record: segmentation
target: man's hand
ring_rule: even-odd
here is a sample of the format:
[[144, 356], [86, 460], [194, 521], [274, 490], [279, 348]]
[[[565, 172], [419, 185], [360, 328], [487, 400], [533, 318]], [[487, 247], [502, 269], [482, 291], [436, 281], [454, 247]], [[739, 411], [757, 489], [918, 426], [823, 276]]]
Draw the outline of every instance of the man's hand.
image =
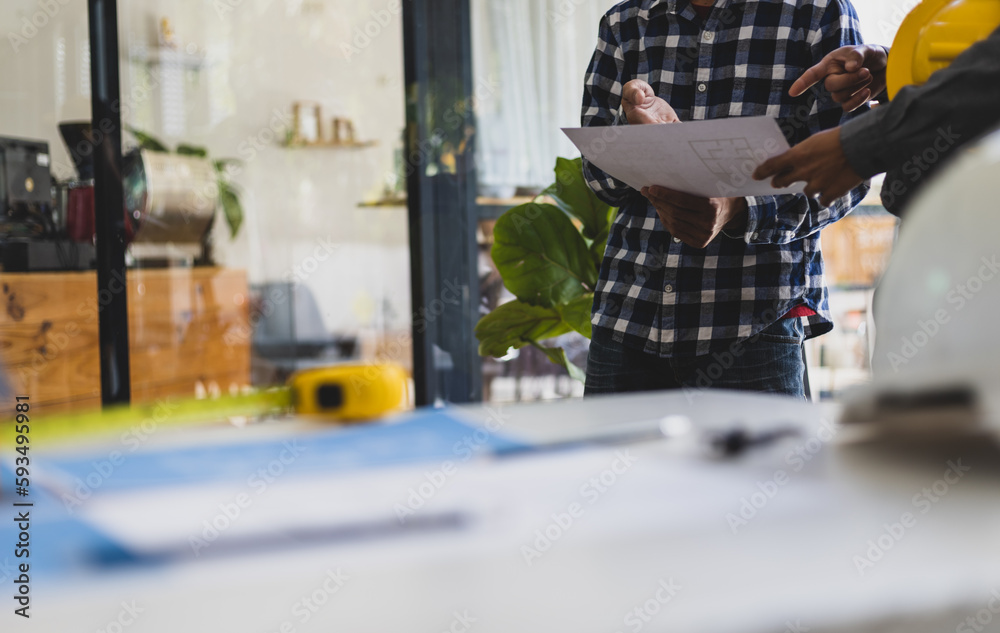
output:
[[662, 223], [672, 236], [690, 246], [697, 248], [706, 248], [724, 228], [732, 231], [743, 232], [746, 226], [747, 208], [746, 198], [705, 198], [675, 191], [659, 186], [645, 187], [641, 192], [653, 205]]
[[841, 104], [845, 112], [853, 111], [883, 91], [886, 86], [887, 53], [883, 47], [877, 46], [860, 45], [842, 47], [828, 54], [816, 65], [806, 71], [790, 88], [789, 96], [798, 97], [815, 84], [824, 81], [824, 86], [832, 95], [834, 101]]
[[675, 123], [680, 121], [672, 107], [663, 99], [656, 96], [651, 86], [643, 80], [634, 79], [624, 85], [622, 95], [622, 105], [627, 119], [630, 124], [650, 124]]
[[818, 195], [821, 203], [825, 208], [865, 181], [855, 171], [848, 162], [841, 143], [839, 127], [818, 133], [780, 155], [767, 160], [754, 171], [753, 178], [757, 180], [772, 178], [772, 185], [777, 188], [783, 188], [800, 181], [806, 182], [805, 193], [810, 196]]

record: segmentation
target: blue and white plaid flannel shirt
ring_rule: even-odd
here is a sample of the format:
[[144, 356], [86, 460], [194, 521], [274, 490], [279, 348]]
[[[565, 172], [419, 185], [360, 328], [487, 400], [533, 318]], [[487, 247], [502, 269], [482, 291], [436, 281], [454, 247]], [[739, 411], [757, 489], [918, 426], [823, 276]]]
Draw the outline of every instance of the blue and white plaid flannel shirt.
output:
[[[722, 351], [768, 327], [794, 307], [804, 306], [816, 312], [803, 323], [807, 338], [832, 330], [819, 236], [821, 228], [847, 215], [867, 195], [867, 182], [828, 208], [803, 195], [747, 197], [749, 210], [745, 235], [720, 234], [706, 249], [695, 249], [671, 238], [646, 198], [585, 160], [584, 169], [589, 185], [603, 201], [621, 208], [611, 230], [595, 294], [593, 326], [607, 330], [617, 342], [664, 357], [690, 357]], [[797, 99], [788, 96], [789, 87], [804, 71], [841, 46], [863, 43], [855, 10], [848, 0], [719, 0], [704, 23], [686, 0], [629, 0], [615, 5], [601, 20], [598, 45], [586, 74], [582, 121], [584, 126], [625, 125], [621, 102], [622, 85], [633, 79], [643, 79], [673, 107], [681, 121], [764, 115], [776, 118], [792, 144], [818, 131], [838, 126], [844, 117], [842, 109], [819, 84]]]

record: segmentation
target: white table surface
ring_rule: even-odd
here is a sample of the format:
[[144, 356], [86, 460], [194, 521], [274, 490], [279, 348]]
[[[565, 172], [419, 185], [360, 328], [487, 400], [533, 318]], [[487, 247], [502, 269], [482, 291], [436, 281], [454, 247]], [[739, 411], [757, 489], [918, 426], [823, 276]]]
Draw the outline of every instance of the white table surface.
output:
[[[841, 432], [830, 442], [820, 423], [834, 418], [837, 410], [774, 397], [720, 393], [689, 396], [667, 393], [500, 408], [504, 431], [539, 441], [560, 441], [670, 414], [688, 415], [698, 432], [740, 424], [755, 430], [778, 424], [801, 424], [804, 434], [726, 461], [708, 458], [683, 439], [471, 461], [462, 465], [420, 512], [452, 508], [472, 508], [476, 517], [466, 529], [431, 531], [419, 536], [376, 538], [121, 569], [57, 579], [35, 578], [31, 621], [13, 617], [13, 600], [4, 599], [3, 631], [254, 632], [326, 631], [371, 632], [662, 631], [710, 633], [824, 631], [935, 633], [957, 631], [967, 617], [1000, 617], [985, 610], [1000, 586], [1000, 468], [996, 447], [985, 439], [917, 446], [845, 443]], [[363, 489], [366, 503], [392, 507], [435, 466], [390, 469], [329, 481], [327, 495], [313, 495], [315, 504], [342, 502]], [[542, 556], [527, 564], [523, 550], [573, 502], [583, 511]], [[855, 559], [908, 511], [915, 521], [873, 567], [860, 574]], [[775, 480], [781, 470], [788, 480], [735, 534], [727, 515], [739, 515], [742, 502]], [[913, 499], [945, 474], [949, 460], [972, 468], [933, 503]], [[285, 433], [291, 426], [207, 432], [205, 439]], [[588, 480], [615, 466], [621, 471], [597, 498]], [[331, 570], [348, 578], [333, 594], [321, 590]], [[473, 423], [484, 423], [490, 412], [470, 406], [459, 413]], [[665, 605], [655, 601], [663, 582], [680, 587]], [[327, 600], [313, 612], [303, 609], [302, 599], [314, 594]], [[812, 457], [807, 463], [791, 457], [797, 447]], [[141, 613], [121, 617], [124, 602]], [[634, 465], [615, 463], [624, 449]], [[993, 620], [981, 630], [1000, 630]]]

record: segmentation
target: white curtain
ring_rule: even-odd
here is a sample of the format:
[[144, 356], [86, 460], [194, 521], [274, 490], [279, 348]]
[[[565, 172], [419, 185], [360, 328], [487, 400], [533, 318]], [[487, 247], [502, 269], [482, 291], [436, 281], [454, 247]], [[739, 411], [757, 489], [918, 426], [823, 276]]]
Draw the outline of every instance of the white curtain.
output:
[[473, 49], [477, 94], [478, 140], [477, 155], [481, 188], [496, 193], [511, 193], [514, 187], [543, 187], [554, 181], [553, 168], [557, 156], [574, 157], [579, 154], [561, 132], [560, 127], [579, 127], [584, 75], [596, 44], [600, 17], [614, 4], [613, 0], [473, 0]]

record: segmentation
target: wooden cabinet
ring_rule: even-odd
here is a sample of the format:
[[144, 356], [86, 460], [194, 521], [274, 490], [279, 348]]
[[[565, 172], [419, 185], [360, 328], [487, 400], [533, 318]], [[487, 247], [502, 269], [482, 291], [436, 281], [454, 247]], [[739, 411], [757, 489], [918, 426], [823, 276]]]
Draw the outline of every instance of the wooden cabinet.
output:
[[826, 282], [831, 286], [868, 288], [876, 284], [887, 266], [895, 241], [898, 219], [886, 213], [868, 214], [856, 212], [824, 228], [821, 234], [822, 247], [825, 263]]
[[[192, 397], [200, 390], [225, 393], [250, 384], [249, 298], [245, 271], [215, 268], [129, 270], [127, 276], [132, 402], [148, 402], [170, 396]], [[98, 312], [100, 297], [97, 292], [96, 272], [76, 273], [0, 273], [3, 308], [0, 312], [0, 355], [13, 395], [29, 395], [34, 413], [92, 409], [100, 406]]]

